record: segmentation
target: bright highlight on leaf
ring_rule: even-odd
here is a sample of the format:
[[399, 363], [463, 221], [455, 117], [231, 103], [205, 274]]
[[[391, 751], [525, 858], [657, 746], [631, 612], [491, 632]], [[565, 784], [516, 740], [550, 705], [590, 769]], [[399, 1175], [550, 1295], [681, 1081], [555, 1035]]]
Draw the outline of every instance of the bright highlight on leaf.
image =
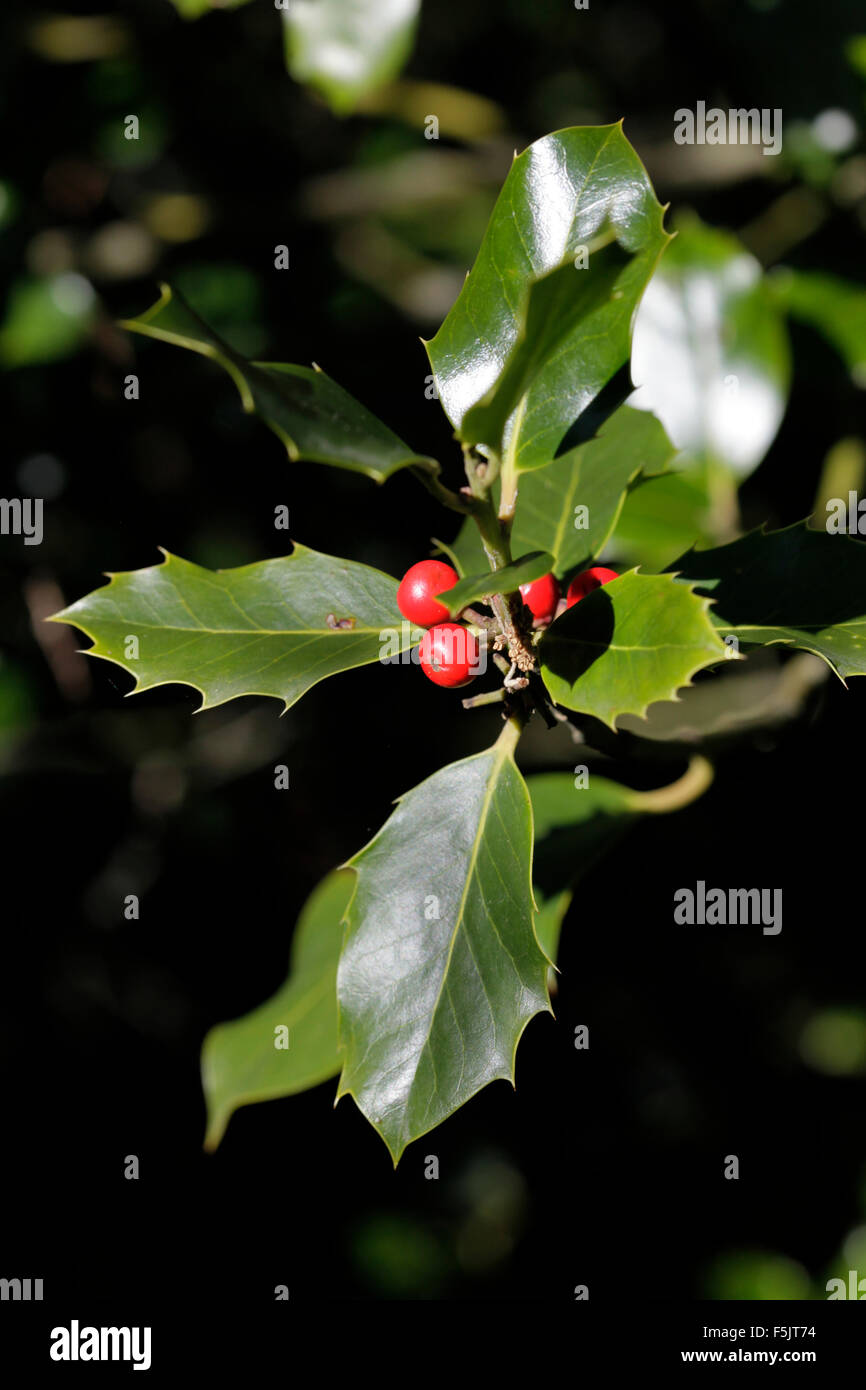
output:
[[517, 473], [547, 465], [569, 442], [566, 437], [604, 388], [609, 390], [608, 414], [630, 390], [627, 370], [633, 313], [669, 237], [663, 228], [663, 213], [640, 161], [618, 125], [566, 129], [538, 140], [514, 161], [493, 212], [479, 254], [458, 299], [428, 347], [442, 405], [463, 440], [500, 450], [504, 435], [508, 459]]
[[419, 641], [422, 633], [403, 622], [396, 605], [396, 580], [368, 566], [326, 555], [296, 544], [291, 556], [215, 572], [166, 553], [164, 564], [110, 576], [110, 582], [56, 615], [54, 620], [78, 626], [94, 643], [87, 653], [116, 662], [136, 678], [135, 693], [173, 682], [191, 685], [202, 694], [202, 710], [244, 695], [265, 695], [283, 699], [286, 710], [315, 684], [333, 674], [380, 660], [386, 635], [392, 656]]

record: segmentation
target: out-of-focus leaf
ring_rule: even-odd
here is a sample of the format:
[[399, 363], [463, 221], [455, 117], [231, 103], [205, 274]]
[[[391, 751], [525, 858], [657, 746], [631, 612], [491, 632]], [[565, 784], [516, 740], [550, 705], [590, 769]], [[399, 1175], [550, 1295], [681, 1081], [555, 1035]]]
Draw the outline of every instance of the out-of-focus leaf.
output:
[[263, 324], [263, 295], [260, 280], [249, 268], [236, 262], [193, 262], [177, 270], [174, 277], [177, 290], [187, 302], [195, 303], [199, 312], [215, 334], [229, 336], [234, 349], [246, 357], [258, 355], [265, 345], [267, 336]]
[[830, 274], [783, 269], [775, 273], [770, 281], [777, 302], [793, 317], [817, 329], [840, 353], [857, 385], [866, 387], [866, 288]]
[[542, 678], [555, 703], [594, 716], [613, 729], [620, 714], [643, 715], [654, 701], [672, 700], [696, 672], [725, 658], [726, 650], [708, 613], [709, 601], [669, 575], [643, 575], [632, 570], [587, 595], [555, 621], [544, 633], [538, 648]]
[[538, 909], [534, 918], [536, 936], [542, 949], [552, 963], [557, 957], [562, 925], [572, 899], [572, 894], [567, 889], [548, 898], [536, 883], [533, 888], [533, 894]]
[[853, 69], [866, 80], [866, 34], [851, 35], [847, 41], [845, 48], [846, 56]]
[[[519, 473], [551, 463], [565, 440], [576, 445], [582, 438], [570, 438], [578, 420], [628, 363], [633, 312], [668, 238], [663, 228], [663, 213], [640, 161], [618, 125], [566, 129], [540, 139], [514, 160], [493, 212], [478, 257], [454, 306], [428, 347], [441, 403], [460, 436], [499, 447], [504, 419], [508, 460]], [[586, 267], [579, 269], [581, 249], [589, 251]], [[601, 420], [596, 418], [583, 438], [591, 437]]]
[[714, 600], [713, 620], [724, 635], [735, 634], [743, 646], [782, 643], [808, 650], [823, 658], [840, 677], [866, 674], [866, 544], [845, 535], [834, 536], [799, 523], [775, 532], [755, 531], [728, 545], [705, 551], [690, 551], [668, 567]]
[[713, 526], [714, 503], [712, 477], [715, 470], [712, 465], [695, 464], [686, 470], [668, 472], [664, 476], [651, 478], [630, 490], [625, 499], [617, 522], [610, 549], [618, 560], [634, 564], [640, 563], [646, 570], [660, 570], [692, 544], [712, 544], [719, 538]]
[[523, 556], [513, 563], [495, 571], [489, 570], [462, 579], [450, 589], [436, 596], [448, 610], [452, 617], [458, 615], [465, 607], [493, 595], [514, 592], [523, 584], [531, 582], [551, 572], [552, 566], [552, 556], [544, 552], [536, 551]]
[[813, 1013], [802, 1028], [798, 1043], [800, 1055], [806, 1063], [817, 1071], [836, 1076], [866, 1074], [866, 1015], [862, 1009], [848, 1008], [822, 1008]]
[[695, 220], [681, 226], [647, 289], [636, 318], [631, 370], [638, 388], [630, 403], [653, 411], [661, 420], [674, 444], [693, 459], [723, 462], [740, 477], [748, 474], [761, 461], [775, 436], [785, 410], [790, 377], [789, 348], [785, 325], [758, 263], [731, 234], [710, 228]]
[[393, 432], [322, 371], [291, 364], [247, 361], [203, 322], [178, 292], [163, 284], [160, 300], [140, 317], [120, 324], [126, 329], [194, 351], [219, 363], [235, 381], [245, 410], [257, 413], [283, 441], [290, 458], [329, 464], [363, 473], [380, 483], [400, 468], [418, 466], [436, 472], [439, 466], [432, 460], [414, 454]]
[[494, 1079], [513, 1080], [516, 1046], [529, 1019], [550, 1007], [545, 983], [548, 963], [534, 932], [530, 874], [532, 831], [529, 795], [512, 758], [517, 733], [509, 723], [493, 748], [444, 768], [403, 796], [379, 834], [348, 863], [357, 873], [357, 888], [348, 913], [348, 929], [338, 971], [340, 1038], [346, 1056], [338, 1094], [350, 1094], [383, 1138], [396, 1164], [406, 1145], [432, 1129]]
[[[564, 889], [571, 889], [605, 851], [616, 843], [639, 813], [632, 803], [632, 790], [591, 771], [576, 785], [575, 776], [569, 772], [536, 773], [526, 779], [532, 803], [535, 840], [533, 880], [544, 899], [545, 907], [554, 902]], [[539, 929], [539, 936], [548, 955], [555, 961], [555, 951], [550, 952]]]
[[292, 0], [283, 11], [286, 59], [291, 76], [321, 93], [336, 113], [342, 115], [354, 109], [367, 93], [389, 81], [401, 70], [411, 50], [421, 0]]
[[80, 346], [87, 334], [96, 312], [96, 296], [89, 281], [78, 273], [66, 272], [49, 277], [19, 279], [12, 286], [9, 293], [5, 317], [0, 328], [0, 366], [14, 368], [52, 362], [69, 356]]
[[[323, 1082], [339, 1073], [336, 988], [336, 974], [343, 933], [343, 917], [354, 887], [351, 873], [336, 870], [320, 883], [303, 906], [293, 935], [289, 976], [277, 994], [244, 1017], [212, 1027], [203, 1042], [201, 1063], [208, 1118], [205, 1148], [216, 1149], [231, 1115], [239, 1106], [295, 1094]], [[278, 1046], [277, 1029], [288, 1029], [288, 1046]]]
[[182, 17], [189, 20], [196, 19], [214, 10], [228, 10], [240, 7], [250, 2], [250, 0], [171, 0], [175, 7]]
[[706, 1296], [710, 1299], [729, 1301], [801, 1301], [810, 1299], [811, 1289], [808, 1273], [800, 1264], [778, 1253], [744, 1250], [735, 1251], [718, 1258], [710, 1269], [706, 1278]]
[[561, 925], [576, 885], [602, 856], [614, 848], [637, 818], [645, 814], [664, 814], [690, 804], [712, 784], [712, 767], [703, 757], [693, 757], [685, 774], [674, 783], [654, 791], [636, 791], [611, 780], [584, 766], [574, 771], [580, 775], [560, 771], [531, 775], [526, 782], [532, 803], [535, 841], [533, 864], [534, 894], [540, 909], [536, 922], [536, 933], [548, 957], [555, 961]]
[[13, 185], [6, 180], [0, 180], [0, 228], [4, 228], [14, 223], [20, 208], [20, 197]]
[[297, 544], [290, 556], [219, 571], [209, 570], [164, 552], [164, 564], [112, 575], [109, 582], [53, 617], [80, 628], [94, 642], [87, 654], [116, 662], [136, 678], [135, 693], [172, 682], [192, 685], [202, 696], [202, 710], [250, 693], [283, 699], [286, 710], [314, 685], [330, 675], [380, 660], [387, 637], [391, 656], [420, 640], [422, 632], [403, 622], [396, 604], [397, 581], [369, 566], [319, 553]]

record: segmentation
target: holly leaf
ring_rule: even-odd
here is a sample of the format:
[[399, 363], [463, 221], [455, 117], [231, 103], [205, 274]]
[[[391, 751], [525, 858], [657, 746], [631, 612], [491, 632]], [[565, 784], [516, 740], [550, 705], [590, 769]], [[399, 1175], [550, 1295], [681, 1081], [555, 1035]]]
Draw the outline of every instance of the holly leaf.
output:
[[[634, 310], [669, 236], [663, 229], [663, 213], [641, 163], [618, 125], [570, 128], [541, 138], [514, 160], [490, 220], [478, 257], [453, 308], [427, 347], [441, 403], [461, 439], [499, 450], [505, 437], [510, 464], [520, 472], [550, 464], [589, 407], [606, 387], [613, 394], [608, 410], [624, 392], [614, 380], [628, 362]], [[590, 437], [600, 421], [595, 417], [579, 438], [571, 436], [564, 447]]]
[[488, 570], [462, 579], [450, 589], [436, 596], [439, 602], [446, 606], [451, 616], [456, 616], [467, 606], [496, 594], [514, 593], [523, 584], [531, 582], [551, 572], [554, 558], [544, 551], [536, 551], [521, 557], [516, 561], [495, 571]]
[[288, 979], [271, 999], [241, 1018], [214, 1026], [204, 1038], [201, 1061], [203, 1086], [207, 1109], [206, 1150], [218, 1147], [232, 1113], [242, 1105], [289, 1096], [318, 1085], [339, 1072], [336, 984], [337, 965], [343, 936], [343, 918], [354, 887], [351, 873], [335, 870], [318, 885], [302, 908], [293, 936]]
[[630, 256], [614, 240], [593, 250], [585, 269], [569, 262], [531, 282], [526, 292], [519, 334], [501, 374], [486, 395], [464, 415], [460, 428], [460, 436], [466, 444], [484, 444], [498, 454], [502, 452], [505, 426], [535, 381], [543, 375], [552, 381], [559, 355], [569, 355], [569, 341], [583, 322], [599, 309], [620, 297], [619, 280], [630, 261]]
[[396, 604], [397, 581], [375, 569], [296, 545], [290, 556], [214, 572], [165, 552], [162, 565], [110, 575], [109, 582], [52, 618], [78, 627], [94, 642], [87, 654], [116, 662], [136, 678], [134, 694], [169, 682], [193, 686], [202, 696], [201, 710], [244, 695], [265, 695], [282, 699], [286, 710], [310, 688], [328, 676], [395, 655], [417, 642], [424, 633], [402, 620]]
[[516, 1046], [529, 1019], [550, 1007], [546, 987], [547, 960], [534, 933], [530, 872], [532, 829], [529, 795], [512, 758], [516, 734], [510, 723], [492, 748], [446, 767], [404, 795], [378, 835], [348, 863], [358, 877], [338, 972], [340, 1039], [346, 1055], [338, 1095], [350, 1094], [383, 1138], [396, 1164], [407, 1144], [428, 1132], [494, 1079], [513, 1080]]
[[[641, 480], [660, 477], [677, 454], [660, 423], [651, 414], [622, 405], [602, 426], [597, 437], [570, 450], [546, 467], [521, 475], [511, 540], [514, 551], [545, 550], [553, 556], [552, 572], [560, 576], [600, 553], [615, 530], [630, 490]], [[476, 523], [467, 517], [451, 547], [463, 569], [481, 569], [485, 560]]]
[[611, 416], [594, 439], [565, 453], [546, 468], [522, 475], [512, 538], [521, 544], [550, 550], [554, 557], [554, 572], [560, 576], [601, 553], [614, 531], [628, 493], [640, 479], [654, 478], [664, 473], [676, 452], [659, 421], [653, 415], [623, 406]]
[[675, 445], [696, 461], [716, 460], [744, 477], [760, 462], [775, 436], [785, 410], [790, 379], [790, 355], [786, 327], [757, 261], [732, 234], [712, 229], [694, 219], [678, 226], [676, 237], [651, 281], [636, 317], [631, 369], [638, 388], [631, 400], [634, 405], [655, 412]]
[[140, 317], [120, 323], [122, 328], [196, 352], [215, 361], [227, 371], [237, 386], [245, 412], [256, 413], [283, 441], [290, 459], [328, 464], [365, 474], [380, 483], [402, 468], [420, 467], [435, 474], [440, 469], [435, 460], [417, 455], [366, 408], [316, 366], [309, 368], [293, 364], [252, 362], [243, 357], [204, 323], [175, 288], [162, 284], [160, 299]]
[[778, 531], [757, 530], [725, 546], [687, 553], [668, 567], [714, 599], [713, 617], [723, 635], [734, 634], [742, 645], [786, 644], [807, 650], [821, 657], [843, 681], [849, 676], [866, 674], [866, 545], [848, 536], [812, 530], [803, 522]]
[[542, 678], [555, 703], [596, 717], [613, 730], [619, 716], [629, 714], [643, 717], [650, 705], [657, 701], [675, 699], [677, 690], [690, 684], [694, 673], [725, 658], [726, 650], [708, 613], [709, 602], [670, 575], [646, 575], [631, 571], [592, 592], [569, 609], [545, 631], [538, 648]]

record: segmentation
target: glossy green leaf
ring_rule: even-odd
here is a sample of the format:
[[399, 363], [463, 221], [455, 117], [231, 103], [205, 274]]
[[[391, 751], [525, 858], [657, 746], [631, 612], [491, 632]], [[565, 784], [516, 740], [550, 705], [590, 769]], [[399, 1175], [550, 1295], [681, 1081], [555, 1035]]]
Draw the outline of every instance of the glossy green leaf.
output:
[[855, 382], [860, 386], [866, 386], [866, 287], [829, 274], [784, 269], [775, 273], [769, 281], [777, 302], [793, 317], [818, 330], [837, 350], [845, 362]]
[[514, 562], [495, 571], [487, 570], [476, 575], [467, 576], [451, 588], [436, 596], [441, 603], [446, 606], [452, 616], [456, 616], [467, 606], [486, 599], [491, 595], [513, 593], [523, 584], [531, 582], [551, 572], [554, 558], [544, 551], [535, 551], [523, 556]]
[[337, 114], [346, 114], [355, 108], [366, 94], [389, 81], [399, 72], [411, 51], [421, 0], [291, 0], [283, 13], [287, 65], [292, 76], [319, 91]]
[[[512, 551], [544, 550], [553, 554], [553, 570], [559, 577], [601, 552], [617, 525], [630, 489], [642, 478], [661, 476], [677, 453], [661, 425], [651, 414], [622, 406], [602, 426], [596, 438], [567, 452], [547, 467], [521, 475], [512, 539]], [[484, 556], [476, 524], [468, 517], [451, 547], [464, 570], [482, 568]]]
[[219, 571], [209, 570], [164, 552], [164, 564], [110, 576], [110, 582], [56, 615], [54, 620], [78, 626], [94, 643], [87, 653], [116, 662], [136, 678], [135, 693], [175, 681], [195, 687], [202, 696], [202, 710], [240, 696], [255, 694], [282, 698], [287, 709], [325, 677], [394, 655], [417, 642], [423, 633], [402, 621], [396, 603], [397, 581], [371, 567], [296, 546], [290, 556]]
[[210, 1029], [203, 1042], [201, 1064], [207, 1111], [206, 1149], [216, 1149], [233, 1112], [242, 1105], [293, 1095], [339, 1074], [336, 986], [337, 965], [342, 942], [344, 917], [354, 886], [352, 874], [344, 870], [329, 874], [312, 893], [300, 913], [292, 941], [289, 976], [277, 994], [245, 1016]]
[[714, 600], [714, 619], [724, 635], [735, 634], [742, 645], [783, 643], [811, 651], [822, 658], [841, 677], [866, 674], [866, 544], [851, 537], [809, 529], [804, 522], [773, 532], [755, 531], [724, 547], [687, 553], [668, 568], [692, 582]]
[[126, 329], [197, 352], [219, 363], [235, 380], [245, 411], [257, 413], [283, 441], [290, 458], [328, 464], [363, 473], [380, 483], [400, 468], [419, 466], [438, 472], [435, 461], [414, 454], [395, 434], [320, 369], [288, 364], [247, 361], [203, 322], [178, 292], [163, 284], [160, 300], [140, 317], [121, 324]]
[[460, 436], [466, 444], [483, 444], [498, 454], [502, 451], [507, 422], [535, 383], [543, 379], [553, 381], [561, 360], [574, 354], [576, 336], [588, 319], [604, 307], [619, 307], [613, 302], [621, 297], [620, 278], [632, 259], [614, 240], [591, 251], [586, 268], [580, 268], [570, 261], [529, 284], [519, 327], [519, 335], [495, 384], [480, 401], [464, 414], [460, 427]]
[[625, 714], [643, 716], [654, 701], [675, 699], [677, 690], [689, 684], [694, 673], [725, 658], [726, 650], [708, 613], [709, 602], [669, 575], [645, 575], [631, 571], [587, 595], [547, 628], [538, 647], [542, 678], [555, 703], [594, 716], [613, 729], [618, 717]]
[[337, 977], [341, 1037], [346, 1059], [338, 1094], [350, 1094], [384, 1140], [396, 1164], [406, 1145], [427, 1132], [498, 1077], [513, 1081], [516, 1046], [529, 1019], [549, 1007], [545, 980], [548, 963], [534, 933], [530, 873], [532, 829], [529, 795], [512, 758], [516, 735], [509, 723], [493, 748], [444, 768], [404, 795], [378, 835], [349, 862], [358, 877]]
[[649, 286], [636, 318], [631, 371], [638, 388], [631, 403], [652, 410], [661, 420], [674, 444], [696, 460], [716, 459], [742, 477], [761, 461], [775, 436], [785, 410], [790, 378], [789, 349], [785, 324], [757, 262], [731, 234], [710, 228], [695, 220], [681, 226]]
[[[663, 213], [637, 156], [618, 125], [570, 128], [541, 138], [514, 160], [492, 215], [478, 257], [454, 306], [428, 347], [441, 403], [460, 436], [490, 435], [494, 449], [501, 441], [503, 419], [508, 411], [507, 456], [518, 472], [550, 464], [579, 419], [628, 362], [633, 312], [668, 238], [663, 228]], [[586, 268], [578, 268], [583, 248], [589, 251]]]

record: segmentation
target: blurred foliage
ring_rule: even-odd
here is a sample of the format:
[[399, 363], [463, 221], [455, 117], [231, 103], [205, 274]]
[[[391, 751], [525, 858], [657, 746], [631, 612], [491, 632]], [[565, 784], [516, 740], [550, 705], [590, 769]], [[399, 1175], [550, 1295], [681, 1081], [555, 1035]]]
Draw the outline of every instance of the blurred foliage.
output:
[[866, 1074], [866, 1014], [861, 1010], [826, 1009], [817, 1011], [809, 1018], [802, 1031], [799, 1042], [800, 1053], [806, 1063], [820, 1072], [835, 1076]]
[[781, 1255], [768, 1252], [738, 1251], [722, 1257], [711, 1267], [707, 1279], [706, 1293], [709, 1298], [722, 1300], [771, 1301], [805, 1300], [811, 1297], [808, 1272], [796, 1262]]
[[287, 65], [291, 74], [322, 94], [337, 114], [349, 113], [367, 93], [383, 85], [399, 72], [412, 46], [420, 0], [314, 0], [292, 0], [282, 7]]
[[44, 278], [21, 278], [10, 287], [6, 315], [0, 327], [0, 364], [6, 367], [17, 367], [50, 362], [69, 356], [84, 342], [95, 311], [95, 296], [89, 281], [73, 271]]
[[780, 305], [793, 317], [817, 329], [839, 352], [858, 387], [866, 387], [866, 288], [829, 274], [817, 272], [803, 272], [781, 269], [771, 279], [771, 287]]
[[675, 220], [676, 237], [665, 253], [638, 310], [631, 370], [638, 387], [632, 403], [655, 412], [687, 462], [724, 464], [737, 478], [746, 475], [762, 460], [776, 434], [786, 405], [790, 375], [789, 350], [783, 322], [767, 291], [759, 264], [732, 235], [715, 230], [692, 218]]

